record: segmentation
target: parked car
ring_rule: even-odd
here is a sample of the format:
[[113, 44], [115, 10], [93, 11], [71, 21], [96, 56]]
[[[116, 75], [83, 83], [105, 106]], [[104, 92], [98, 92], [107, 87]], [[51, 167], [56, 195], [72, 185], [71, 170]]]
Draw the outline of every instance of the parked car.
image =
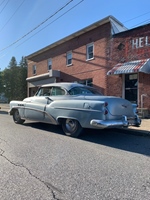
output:
[[107, 128], [127, 127], [131, 125], [139, 126], [142, 123], [137, 114], [137, 104], [131, 104], [129, 101], [122, 98], [111, 96], [105, 96], [96, 91], [93, 87], [91, 87], [76, 83], [53, 83], [51, 84], [46, 84], [39, 88], [35, 96], [26, 98], [22, 101], [10, 101], [10, 108], [9, 112], [13, 117], [14, 122], [18, 124], [22, 124], [26, 120], [33, 120], [39, 122], [43, 122], [56, 125], [61, 125], [63, 130], [66, 135], [76, 137], [81, 133], [84, 128], [102, 129]]

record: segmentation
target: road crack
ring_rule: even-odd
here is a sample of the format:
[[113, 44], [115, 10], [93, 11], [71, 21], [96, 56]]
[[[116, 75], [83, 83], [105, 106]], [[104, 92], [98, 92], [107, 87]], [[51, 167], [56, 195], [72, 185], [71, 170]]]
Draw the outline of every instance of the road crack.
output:
[[47, 190], [50, 190], [54, 199], [56, 200], [64, 200], [59, 198], [59, 199], [56, 197], [55, 191], [62, 195], [63, 194], [61, 190], [57, 188], [50, 183], [46, 182], [42, 180], [38, 177], [33, 174], [27, 167], [22, 164], [17, 163], [13, 162], [7, 158], [4, 154], [5, 152], [4, 150], [0, 148], [0, 157], [2, 157], [6, 160], [11, 164], [17, 167], [23, 168], [27, 171], [28, 171], [29, 174], [34, 178], [39, 181], [43, 184], [49, 189]]

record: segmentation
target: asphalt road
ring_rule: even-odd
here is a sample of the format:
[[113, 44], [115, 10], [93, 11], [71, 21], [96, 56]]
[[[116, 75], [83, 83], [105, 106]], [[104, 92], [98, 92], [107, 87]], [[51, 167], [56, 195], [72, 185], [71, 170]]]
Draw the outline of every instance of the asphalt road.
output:
[[99, 131], [87, 130], [77, 139], [68, 137], [64, 135], [60, 127], [51, 125], [27, 122], [23, 125], [16, 125], [8, 114], [4, 111], [0, 111], [0, 200], [51, 200], [55, 199], [60, 200], [149, 200], [150, 196], [150, 137], [146, 137], [122, 133], [121, 131], [111, 130]]

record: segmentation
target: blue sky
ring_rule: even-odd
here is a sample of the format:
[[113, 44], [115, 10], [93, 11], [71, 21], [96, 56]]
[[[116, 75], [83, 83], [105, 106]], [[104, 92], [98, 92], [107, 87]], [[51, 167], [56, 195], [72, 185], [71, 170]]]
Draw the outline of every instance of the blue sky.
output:
[[47, 46], [89, 25], [110, 15], [112, 15], [116, 18], [122, 23], [129, 29], [145, 24], [150, 23], [150, 0], [128, 0], [124, 1], [118, 0], [72, 0], [73, 1], [67, 0], [0, 0], [0, 65], [1, 71], [8, 67], [10, 61], [13, 55], [15, 56], [18, 63], [20, 62], [22, 56], [26, 56]]

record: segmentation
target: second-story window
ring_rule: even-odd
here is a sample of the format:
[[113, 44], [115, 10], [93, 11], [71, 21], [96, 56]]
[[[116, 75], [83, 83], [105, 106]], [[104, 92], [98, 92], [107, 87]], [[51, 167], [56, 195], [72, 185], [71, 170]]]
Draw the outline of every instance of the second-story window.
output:
[[52, 69], [52, 60], [53, 59], [49, 58], [47, 63], [48, 65], [48, 71]]
[[32, 68], [33, 75], [37, 74], [36, 73], [36, 65], [33, 65]]
[[86, 48], [86, 58], [87, 60], [95, 58], [94, 57], [94, 45], [95, 44], [91, 43], [87, 45]]
[[67, 51], [66, 58], [66, 65], [71, 65], [72, 63], [72, 52], [70, 50], [68, 53]]

